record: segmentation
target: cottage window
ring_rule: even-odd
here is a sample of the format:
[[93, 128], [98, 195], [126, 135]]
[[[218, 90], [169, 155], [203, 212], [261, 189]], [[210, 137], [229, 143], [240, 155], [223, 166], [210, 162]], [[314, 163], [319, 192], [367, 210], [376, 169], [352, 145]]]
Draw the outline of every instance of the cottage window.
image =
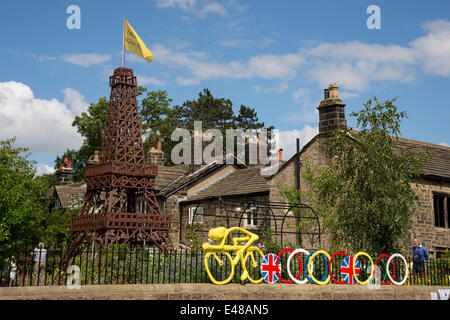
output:
[[54, 209], [57, 210], [62, 208], [61, 202], [60, 201], [58, 197], [55, 202]]
[[252, 208], [245, 211], [245, 226], [248, 227], [253, 227], [257, 226], [257, 219], [256, 210]]
[[450, 207], [450, 197], [442, 195], [435, 194], [433, 197], [434, 214], [435, 226], [437, 227], [446, 228], [444, 227], [449, 227], [448, 220], [449, 213]]
[[[190, 207], [189, 210], [189, 224], [198, 223], [203, 223], [203, 208], [201, 207]], [[194, 214], [195, 212], [195, 216]]]
[[136, 212], [139, 213], [147, 213], [147, 204], [144, 198], [141, 198], [136, 201]]

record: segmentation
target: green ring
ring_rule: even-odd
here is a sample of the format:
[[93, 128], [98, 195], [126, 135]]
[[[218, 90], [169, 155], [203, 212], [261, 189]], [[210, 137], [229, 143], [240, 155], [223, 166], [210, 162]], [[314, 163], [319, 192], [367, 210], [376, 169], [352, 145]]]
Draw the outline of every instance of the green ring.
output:
[[[384, 266], [385, 272], [385, 274], [383, 280], [380, 281], [385, 283], [386, 281], [387, 276], [387, 272], [388, 272], [386, 268], [386, 264], [384, 264], [384, 263], [380, 258], [380, 262], [382, 262]], [[372, 257], [372, 261], [374, 264], [374, 260], [378, 259], [376, 258], [378, 257], [374, 257], [373, 259]], [[366, 275], [370, 274], [367, 271], [366, 270]], [[376, 271], [377, 270], [374, 270], [374, 274]]]

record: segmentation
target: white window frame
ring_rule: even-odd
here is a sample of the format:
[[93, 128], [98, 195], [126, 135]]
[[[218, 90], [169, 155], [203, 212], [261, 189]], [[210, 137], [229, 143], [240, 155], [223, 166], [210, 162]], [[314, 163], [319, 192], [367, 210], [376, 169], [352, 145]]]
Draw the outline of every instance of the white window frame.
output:
[[139, 213], [147, 213], [147, 204], [144, 197], [140, 198], [138, 198], [136, 202], [136, 212]]
[[[257, 222], [256, 211], [254, 208], [250, 208], [245, 211], [245, 215], [244, 224], [245, 227], [257, 227]], [[249, 221], [250, 219], [250, 223], [248, 223]], [[256, 224], [255, 222], [256, 219]]]
[[[188, 222], [191, 226], [193, 223], [203, 223], [203, 207], [189, 207]], [[197, 210], [195, 214], [195, 217], [196, 221], [193, 221], [194, 213], [197, 208]]]

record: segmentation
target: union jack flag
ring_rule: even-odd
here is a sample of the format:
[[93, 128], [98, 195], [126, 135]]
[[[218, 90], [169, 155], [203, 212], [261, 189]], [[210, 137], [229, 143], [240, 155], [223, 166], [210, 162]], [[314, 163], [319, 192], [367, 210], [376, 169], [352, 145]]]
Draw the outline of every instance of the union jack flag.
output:
[[274, 283], [278, 281], [279, 279], [277, 272], [281, 273], [281, 264], [280, 260], [276, 266], [276, 261], [277, 257], [275, 254], [269, 254], [265, 255], [261, 263], [261, 272], [264, 280], [268, 283]]
[[[349, 256], [345, 257], [341, 264], [340, 269], [341, 274], [344, 280], [347, 284], [353, 284], [354, 282], [353, 266], [354, 260], [353, 256]], [[360, 275], [360, 266], [359, 261], [356, 261], [355, 267], [355, 271], [356, 275]]]

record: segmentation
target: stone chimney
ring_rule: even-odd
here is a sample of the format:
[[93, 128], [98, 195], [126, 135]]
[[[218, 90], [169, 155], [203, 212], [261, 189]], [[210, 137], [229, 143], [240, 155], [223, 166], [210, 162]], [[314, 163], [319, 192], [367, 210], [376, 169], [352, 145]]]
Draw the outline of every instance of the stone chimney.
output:
[[329, 143], [330, 135], [334, 130], [346, 128], [345, 110], [344, 109], [345, 105], [339, 97], [339, 88], [337, 84], [330, 84], [328, 88], [324, 90], [324, 98], [317, 109], [319, 110], [319, 147], [321, 156], [319, 162], [320, 164], [329, 165], [332, 163], [332, 159], [328, 156], [327, 152]]
[[73, 184], [73, 177], [75, 173], [72, 167], [72, 161], [65, 157], [59, 168], [56, 172], [56, 174], [57, 180], [56, 185], [66, 185]]
[[94, 151], [94, 155], [89, 158], [86, 164], [89, 165], [94, 165], [99, 163], [99, 152], [100, 151], [96, 150]]
[[326, 134], [330, 133], [336, 129], [342, 128], [346, 128], [346, 124], [345, 113], [344, 109], [345, 105], [340, 99], [338, 90], [339, 88], [337, 84], [330, 84], [328, 88], [324, 90], [324, 98], [317, 109], [319, 110], [319, 134]]
[[146, 162], [149, 164], [160, 166], [164, 166], [165, 159], [164, 157], [164, 153], [162, 150], [162, 145], [163, 139], [158, 139], [157, 142], [157, 147], [151, 147], [147, 154], [147, 158]]

